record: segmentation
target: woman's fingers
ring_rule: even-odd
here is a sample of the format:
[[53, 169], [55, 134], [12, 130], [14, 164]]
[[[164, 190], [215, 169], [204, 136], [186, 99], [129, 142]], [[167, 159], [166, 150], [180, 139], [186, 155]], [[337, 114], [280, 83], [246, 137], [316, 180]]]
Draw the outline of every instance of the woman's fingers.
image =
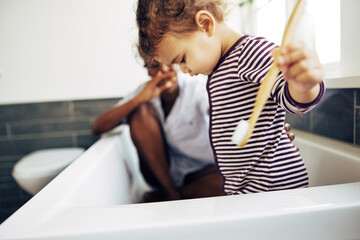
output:
[[291, 125], [289, 123], [285, 123], [284, 125], [286, 132], [289, 132], [291, 129]]
[[153, 81], [155, 85], [160, 86], [158, 85], [163, 85], [165, 82], [169, 80], [175, 76], [175, 73], [173, 72], [162, 73], [160, 70], [153, 78], [152, 81]]

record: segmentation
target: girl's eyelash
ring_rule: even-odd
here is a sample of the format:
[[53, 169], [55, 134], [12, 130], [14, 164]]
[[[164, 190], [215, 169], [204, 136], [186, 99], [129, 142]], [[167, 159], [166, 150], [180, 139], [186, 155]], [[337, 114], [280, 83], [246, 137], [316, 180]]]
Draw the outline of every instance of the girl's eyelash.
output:
[[181, 58], [181, 63], [185, 63], [185, 56], [183, 56], [182, 60]]

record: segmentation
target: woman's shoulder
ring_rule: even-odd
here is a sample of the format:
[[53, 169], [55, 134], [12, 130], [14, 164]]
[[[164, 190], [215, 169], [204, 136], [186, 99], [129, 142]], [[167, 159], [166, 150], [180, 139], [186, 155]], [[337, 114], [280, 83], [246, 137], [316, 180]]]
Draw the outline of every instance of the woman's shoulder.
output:
[[203, 75], [191, 76], [187, 74], [181, 74], [179, 78], [179, 82], [180, 94], [183, 97], [187, 98], [192, 99], [191, 101], [195, 102], [204, 97], [204, 95], [207, 96], [206, 86], [207, 82], [207, 77]]
[[206, 76], [200, 74], [195, 76], [190, 76], [189, 74], [179, 73], [178, 74], [178, 79], [180, 88], [182, 87], [192, 89], [199, 87], [203, 87], [206, 88], [206, 84], [207, 78]]

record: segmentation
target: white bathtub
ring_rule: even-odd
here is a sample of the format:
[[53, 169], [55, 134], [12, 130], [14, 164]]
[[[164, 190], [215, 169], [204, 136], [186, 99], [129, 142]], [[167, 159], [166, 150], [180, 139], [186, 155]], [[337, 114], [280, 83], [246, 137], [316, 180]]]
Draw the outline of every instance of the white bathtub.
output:
[[0, 226], [0, 239], [159, 239], [183, 240], [188, 239], [287, 239], [360, 239], [360, 149], [349, 145], [309, 134], [297, 131], [295, 143], [299, 147], [308, 167], [311, 187], [306, 189], [291, 190], [234, 196], [229, 196], [146, 204], [130, 204], [137, 201], [146, 187], [138, 171], [136, 152], [129, 138], [128, 128], [124, 127], [121, 134], [107, 136], [99, 140], [77, 160]]

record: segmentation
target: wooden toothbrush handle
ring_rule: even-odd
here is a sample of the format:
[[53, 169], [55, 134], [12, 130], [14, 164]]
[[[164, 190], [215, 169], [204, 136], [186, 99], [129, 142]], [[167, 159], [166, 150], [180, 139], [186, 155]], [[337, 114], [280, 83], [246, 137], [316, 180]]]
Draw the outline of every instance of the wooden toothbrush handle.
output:
[[256, 123], [260, 115], [267, 100], [270, 96], [271, 91], [277, 78], [279, 71], [278, 63], [278, 59], [283, 48], [292, 40], [295, 33], [296, 28], [299, 22], [305, 7], [305, 0], [298, 0], [294, 8], [285, 28], [283, 36], [281, 45], [276, 55], [272, 65], [270, 69], [265, 76], [264, 80], [262, 81], [256, 97], [254, 109], [248, 121], [249, 123], [249, 128], [242, 142], [237, 146], [241, 147], [245, 145], [250, 138], [253, 131]]
[[273, 64], [270, 69], [265, 76], [265, 77], [261, 84], [256, 97], [255, 104], [252, 114], [248, 120], [249, 124], [249, 128], [243, 140], [239, 145], [241, 147], [245, 145], [250, 138], [254, 129], [256, 123], [268, 98], [269, 98], [272, 88], [277, 78], [279, 72], [279, 68], [277, 64]]
[[280, 48], [280, 50], [285, 46], [293, 39], [296, 29], [297, 26], [300, 20], [305, 8], [305, 0], [298, 0], [290, 16], [284, 31], [282, 41]]

